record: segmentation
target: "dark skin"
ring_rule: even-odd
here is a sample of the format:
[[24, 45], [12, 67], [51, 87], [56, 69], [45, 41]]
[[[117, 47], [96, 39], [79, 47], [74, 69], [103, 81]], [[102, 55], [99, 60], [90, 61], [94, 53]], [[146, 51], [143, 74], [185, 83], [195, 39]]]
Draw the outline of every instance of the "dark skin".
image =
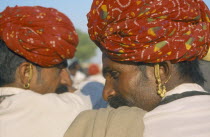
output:
[[[12, 87], [23, 88], [24, 90], [24, 85], [28, 83], [30, 83], [30, 85], [29, 89], [35, 92], [42, 94], [50, 93], [54, 93], [59, 86], [63, 85], [67, 87], [68, 87], [69, 91], [71, 92], [75, 91], [72, 88], [72, 82], [69, 76], [69, 74], [68, 69], [64, 66], [57, 66], [46, 68], [42, 68], [39, 70], [38, 71], [37, 67], [28, 62], [24, 62], [17, 68], [15, 76], [15, 82], [8, 85], [4, 85], [7, 87]], [[32, 66], [30, 69], [30, 65]]]
[[[161, 98], [157, 93], [157, 84], [154, 73], [154, 66], [152, 65], [145, 65], [145, 69], [141, 70], [137, 64], [125, 63], [113, 61], [109, 59], [104, 53], [102, 58], [103, 64], [103, 74], [106, 80], [105, 87], [104, 86], [103, 96], [105, 100], [111, 100], [109, 99], [115, 96], [120, 96], [129, 103], [125, 105], [132, 106], [136, 106], [143, 109], [147, 111], [150, 111], [156, 107], [161, 100]], [[191, 82], [188, 78], [180, 79], [179, 72], [178, 74], [177, 70], [171, 62], [168, 61], [160, 64], [160, 74], [162, 82], [163, 83], [168, 80], [169, 81], [165, 84], [166, 86], [167, 91], [168, 91], [172, 89], [178, 85], [184, 83]]]

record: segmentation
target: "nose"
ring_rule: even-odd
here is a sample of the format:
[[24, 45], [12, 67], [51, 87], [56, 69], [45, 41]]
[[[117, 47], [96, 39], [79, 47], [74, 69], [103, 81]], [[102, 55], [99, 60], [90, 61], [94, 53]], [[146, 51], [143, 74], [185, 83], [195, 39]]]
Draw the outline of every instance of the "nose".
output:
[[71, 80], [69, 71], [65, 68], [66, 69], [62, 69], [60, 74], [61, 78], [60, 84], [61, 83], [62, 85], [66, 85], [68, 88], [72, 87], [73, 81]]
[[106, 81], [103, 91], [103, 99], [106, 101], [108, 101], [108, 98], [112, 96], [115, 96], [116, 94], [116, 92], [113, 88], [111, 83], [107, 81]]

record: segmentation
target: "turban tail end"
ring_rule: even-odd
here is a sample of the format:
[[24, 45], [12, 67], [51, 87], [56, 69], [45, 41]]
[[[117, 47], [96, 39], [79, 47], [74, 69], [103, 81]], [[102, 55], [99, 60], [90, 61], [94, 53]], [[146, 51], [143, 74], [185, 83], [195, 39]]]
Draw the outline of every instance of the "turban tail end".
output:
[[203, 59], [203, 60], [208, 61], [210, 61], [210, 47], [208, 51], [208, 52], [204, 58]]

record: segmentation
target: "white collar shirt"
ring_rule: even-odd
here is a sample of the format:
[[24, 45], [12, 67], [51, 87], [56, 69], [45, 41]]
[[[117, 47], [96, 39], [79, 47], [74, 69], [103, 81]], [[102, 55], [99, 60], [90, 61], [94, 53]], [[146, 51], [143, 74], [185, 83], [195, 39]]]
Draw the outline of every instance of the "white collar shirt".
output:
[[[208, 95], [197, 95], [195, 96], [185, 97], [168, 103], [163, 105], [160, 105], [153, 110], [147, 113], [144, 117], [144, 124], [145, 126], [144, 137], [210, 137], [210, 96]], [[196, 84], [191, 83], [187, 83], [178, 86], [172, 90], [168, 92], [167, 91], [166, 97], [175, 94], [180, 94], [189, 91], [195, 91], [206, 92], [202, 87]]]
[[30, 90], [26, 90], [18, 88], [11, 88], [5, 87], [0, 89], [0, 96], [13, 95], [5, 98], [0, 104], [0, 137], [62, 137], [67, 129], [71, 123], [80, 112], [84, 110], [91, 109], [91, 107], [87, 105], [83, 101], [79, 96], [72, 93], [55, 94], [55, 93], [44, 94], [44, 95], [36, 93]]

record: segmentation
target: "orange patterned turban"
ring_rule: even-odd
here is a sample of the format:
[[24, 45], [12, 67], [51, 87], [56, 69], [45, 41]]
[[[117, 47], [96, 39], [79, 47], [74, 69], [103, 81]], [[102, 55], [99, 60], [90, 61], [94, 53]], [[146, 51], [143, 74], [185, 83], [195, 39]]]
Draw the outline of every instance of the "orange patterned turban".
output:
[[73, 57], [78, 43], [78, 37], [75, 31], [75, 29], [72, 23], [67, 16], [53, 8], [46, 8], [38, 6], [33, 7], [25, 6], [21, 7], [17, 6], [15, 7], [7, 7], [4, 11], [0, 13], [0, 38], [7, 44], [8, 48], [32, 62], [41, 66], [46, 67], [52, 66], [58, 64], [62, 62], [66, 59]]
[[120, 61], [127, 61], [140, 62], [155, 63], [170, 60], [173, 62], [187, 61], [193, 60], [196, 58], [202, 59], [207, 53], [209, 48], [210, 32], [210, 13], [208, 8], [202, 0], [113, 0], [94, 0], [90, 11], [87, 16], [88, 18], [88, 30], [90, 37], [101, 49], [104, 52], [113, 60]]

